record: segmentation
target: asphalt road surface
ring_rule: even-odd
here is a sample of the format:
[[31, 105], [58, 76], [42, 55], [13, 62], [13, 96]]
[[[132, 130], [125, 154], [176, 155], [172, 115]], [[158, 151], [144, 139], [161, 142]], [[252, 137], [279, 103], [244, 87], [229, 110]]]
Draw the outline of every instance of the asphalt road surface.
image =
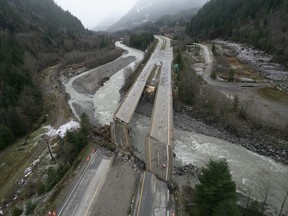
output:
[[155, 66], [160, 64], [158, 57], [164, 42], [162, 41], [164, 41], [162, 37], [156, 36], [156, 37], [159, 41], [155, 50], [146, 64], [143, 70], [132, 87], [130, 89], [126, 95], [123, 101], [116, 111], [114, 115], [115, 118], [128, 124], [129, 124], [132, 117], [134, 113], [146, 84], [148, 78], [150, 74], [153, 70]]
[[91, 210], [93, 206], [93, 202], [94, 202], [98, 194], [101, 187], [105, 181], [106, 176], [109, 169], [114, 158], [105, 156], [101, 151], [96, 151], [91, 157], [81, 177], [71, 189], [71, 190], [67, 195], [64, 201], [62, 206], [57, 211], [59, 216], [87, 216], [91, 214]]
[[167, 42], [165, 42], [165, 49], [161, 50], [158, 58], [162, 65], [161, 69], [161, 73], [158, 86], [156, 98], [154, 104], [151, 123], [150, 132], [150, 136], [168, 145], [172, 145], [173, 141], [173, 132], [172, 134], [173, 126], [173, 110], [172, 105], [173, 99], [172, 94], [171, 71], [171, 66], [173, 58], [172, 48], [170, 48], [170, 39], [164, 37], [160, 37]]
[[148, 135], [146, 142], [146, 169], [152, 172], [156, 175], [162, 179], [166, 181], [171, 181], [172, 179], [173, 159], [173, 148], [171, 145], [167, 145], [149, 136]]
[[174, 198], [170, 194], [166, 183], [158, 180], [152, 173], [148, 172], [143, 172], [138, 188], [133, 210], [132, 215], [135, 216], [175, 216], [175, 209]]
[[164, 37], [160, 38], [165, 41], [162, 46], [159, 54], [158, 58], [161, 63], [161, 73], [158, 86], [156, 97], [154, 103], [152, 116], [150, 129], [149, 134], [146, 141], [146, 166], [148, 170], [155, 174], [159, 177], [168, 181], [172, 180], [173, 156], [173, 146], [174, 148], [173, 139], [173, 104], [171, 76], [171, 67], [173, 56], [172, 49], [170, 43], [170, 39]]

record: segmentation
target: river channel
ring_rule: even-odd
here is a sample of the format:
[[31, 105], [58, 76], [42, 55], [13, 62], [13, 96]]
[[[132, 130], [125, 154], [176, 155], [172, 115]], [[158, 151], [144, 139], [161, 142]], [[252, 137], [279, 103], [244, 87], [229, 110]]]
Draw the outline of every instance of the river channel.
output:
[[[228, 161], [233, 179], [236, 183], [238, 192], [247, 195], [251, 192], [251, 196], [256, 200], [263, 201], [265, 196], [266, 189], [269, 188], [267, 201], [272, 212], [274, 212], [280, 209], [286, 193], [288, 189], [288, 167], [276, 162], [269, 158], [259, 155], [240, 146], [217, 138], [203, 135], [198, 133], [185, 131], [176, 128], [174, 129], [175, 147], [175, 165], [179, 166], [191, 163], [200, 168], [204, 166], [212, 159], [224, 158]], [[132, 63], [112, 76], [104, 84], [94, 95], [84, 95], [77, 92], [72, 86], [74, 80], [91, 72], [91, 70], [64, 81], [67, 93], [71, 96], [69, 103], [76, 116], [79, 114], [76, 107], [81, 106], [85, 109], [92, 112], [94, 117], [99, 124], [104, 125], [109, 125], [114, 113], [120, 102], [121, 98], [119, 91], [124, 83], [125, 71], [128, 67], [134, 69], [137, 64], [143, 59], [143, 53], [119, 43], [115, 44], [126, 50], [125, 56], [135, 56], [136, 60]], [[148, 117], [139, 114], [135, 114], [132, 121], [130, 134], [134, 143], [137, 157], [144, 158], [144, 146], [145, 138], [149, 128], [150, 120]], [[288, 211], [288, 202], [285, 207], [285, 211]]]

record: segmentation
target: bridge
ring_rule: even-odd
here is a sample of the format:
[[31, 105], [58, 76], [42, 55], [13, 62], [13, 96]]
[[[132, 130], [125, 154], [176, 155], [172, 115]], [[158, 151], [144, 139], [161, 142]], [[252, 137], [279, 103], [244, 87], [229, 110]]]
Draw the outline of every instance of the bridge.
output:
[[150, 128], [149, 133], [146, 140], [146, 169], [153, 173], [162, 179], [170, 181], [172, 177], [173, 161], [173, 150], [174, 146], [173, 139], [173, 104], [171, 70], [171, 66], [173, 58], [173, 54], [169, 38], [161, 37], [165, 42], [162, 47], [159, 54], [158, 58], [161, 63], [161, 72], [157, 90], [156, 98], [155, 98], [152, 115]]
[[123, 150], [130, 151], [132, 146], [129, 136], [129, 124], [132, 118], [140, 99], [148, 78], [155, 67], [160, 64], [160, 63], [157, 57], [163, 45], [164, 41], [157, 36], [158, 42], [155, 50], [152, 54], [141, 73], [129, 90], [125, 96], [122, 102], [117, 109], [114, 114], [113, 121], [111, 124], [111, 130], [112, 138], [113, 142]]
[[162, 36], [155, 36], [159, 41], [155, 50], [143, 70], [126, 95], [123, 101], [114, 114], [113, 123], [111, 123], [111, 133], [113, 142], [123, 150], [128, 153], [132, 151], [132, 146], [129, 134], [129, 125], [140, 99], [148, 78], [157, 65], [160, 67], [160, 76], [153, 108], [150, 128], [146, 140], [145, 148], [146, 150], [146, 169], [161, 178], [167, 181], [170, 181], [172, 177], [173, 159], [173, 150], [174, 146], [173, 141], [173, 104], [171, 70], [171, 66], [173, 58], [173, 54], [171, 46], [170, 39]]

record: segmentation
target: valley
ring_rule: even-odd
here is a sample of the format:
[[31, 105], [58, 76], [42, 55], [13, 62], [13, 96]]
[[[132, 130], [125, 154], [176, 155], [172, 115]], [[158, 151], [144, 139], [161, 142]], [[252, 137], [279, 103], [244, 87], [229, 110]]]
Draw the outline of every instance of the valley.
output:
[[[287, 57], [287, 3], [276, 0], [237, 1], [233, 0], [195, 1], [138, 0], [125, 15], [111, 23], [100, 32], [94, 32], [86, 29], [78, 18], [58, 6], [57, 0], [42, 0], [38, 2], [26, 0], [18, 4], [16, 0], [0, 1], [0, 208], [0, 215], [18, 216], [33, 215], [90, 216], [94, 215], [173, 216], [203, 215], [220, 216], [288, 216], [288, 80]], [[220, 168], [221, 163], [227, 166], [227, 170]], [[206, 173], [214, 174], [207, 178]]]

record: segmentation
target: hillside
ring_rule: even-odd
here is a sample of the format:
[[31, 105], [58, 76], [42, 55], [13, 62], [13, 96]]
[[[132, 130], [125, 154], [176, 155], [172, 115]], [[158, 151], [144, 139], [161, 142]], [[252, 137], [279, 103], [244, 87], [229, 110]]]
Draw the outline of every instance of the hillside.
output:
[[164, 15], [172, 15], [176, 14], [180, 11], [185, 9], [185, 10], [193, 8], [197, 8], [203, 5], [207, 0], [199, 0], [191, 2], [191, 0], [180, 0], [176, 1], [170, 0], [153, 0], [155, 1], [149, 0], [138, 0], [134, 7], [123, 17], [116, 23], [111, 27], [107, 30], [114, 31], [126, 29], [131, 29], [138, 26], [148, 22], [154, 22]]
[[206, 3], [198, 13], [197, 15], [192, 18], [187, 28], [187, 32], [192, 38], [209, 39], [220, 38], [233, 40], [249, 44], [255, 47], [269, 52], [275, 54], [274, 59], [275, 60], [287, 66], [288, 66], [288, 39], [287, 35], [288, 31], [288, 2], [281, 0], [230, 0], [211, 0], [210, 2]]
[[[15, 138], [22, 136], [29, 132], [42, 113], [43, 106], [41, 93], [36, 81], [40, 70], [50, 65], [63, 61], [63, 58], [68, 63], [74, 63], [80, 54], [97, 49], [113, 46], [111, 41], [105, 36], [101, 35], [95, 35], [91, 32], [87, 31], [79, 20], [68, 12], [63, 10], [55, 4], [53, 0], [0, 0], [0, 150], [4, 148], [15, 140]], [[69, 62], [67, 56], [71, 57]]]
[[114, 12], [112, 13], [107, 16], [96, 25], [92, 30], [95, 31], [105, 31], [115, 23], [124, 15], [126, 15], [122, 12]]

